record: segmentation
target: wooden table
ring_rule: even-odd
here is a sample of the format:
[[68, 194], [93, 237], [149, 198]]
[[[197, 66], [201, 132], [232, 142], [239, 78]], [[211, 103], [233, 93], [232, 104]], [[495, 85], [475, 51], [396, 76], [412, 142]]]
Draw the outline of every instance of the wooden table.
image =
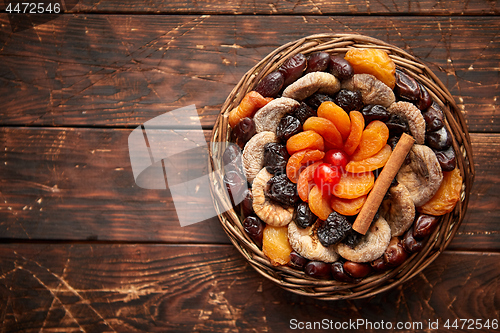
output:
[[[322, 1], [116, 1], [65, 0], [66, 13], [45, 19], [28, 28], [17, 18], [0, 13], [0, 187], [0, 319], [2, 332], [66, 331], [219, 332], [289, 332], [307, 322], [327, 320], [333, 325], [362, 319], [374, 323], [376, 327], [360, 326], [357, 331], [375, 331], [381, 321], [393, 323], [393, 331], [416, 331], [412, 329], [396, 330], [396, 323], [422, 323], [423, 331], [462, 331], [488, 321], [491, 332], [500, 318], [500, 213], [499, 206], [500, 100], [500, 10], [496, 1], [344, 1], [337, 3]], [[190, 226], [180, 227], [169, 190], [146, 190], [135, 185], [126, 140], [134, 128], [165, 112], [194, 103], [201, 119], [203, 135], [208, 137], [224, 99], [245, 72], [275, 48], [287, 42], [319, 32], [362, 33], [399, 46], [424, 61], [448, 87], [466, 116], [471, 134], [476, 171], [468, 212], [451, 245], [436, 261], [409, 282], [370, 299], [332, 302], [320, 301], [286, 292], [256, 273], [230, 243], [216, 218]]]

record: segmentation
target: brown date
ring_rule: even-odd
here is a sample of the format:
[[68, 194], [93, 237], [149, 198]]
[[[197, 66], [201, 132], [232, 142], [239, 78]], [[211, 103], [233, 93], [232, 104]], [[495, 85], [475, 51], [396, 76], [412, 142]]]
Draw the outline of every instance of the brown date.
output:
[[394, 90], [395, 94], [401, 99], [406, 100], [412, 102], [418, 101], [420, 97], [420, 87], [416, 80], [409, 76], [409, 75], [398, 69], [396, 69], [395, 78], [396, 76], [396, 84]]
[[324, 262], [318, 261], [311, 261], [306, 264], [306, 265], [304, 270], [307, 275], [318, 279], [330, 279], [331, 275], [331, 265]]
[[446, 127], [442, 127], [442, 128], [436, 131], [432, 132], [427, 132], [425, 137], [425, 141], [428, 146], [436, 150], [445, 150], [451, 147], [452, 142], [452, 138], [450, 134], [447, 130]]
[[310, 55], [307, 62], [307, 67], [305, 73], [305, 74], [318, 71], [326, 71], [328, 67], [330, 59], [330, 55], [328, 53], [324, 52], [317, 52]]
[[264, 97], [276, 97], [282, 88], [284, 84], [284, 75], [279, 71], [274, 71], [265, 76], [259, 83], [255, 89], [259, 93]]
[[340, 81], [345, 80], [353, 76], [354, 75], [354, 71], [352, 65], [346, 60], [343, 57], [331, 55], [330, 57], [330, 61], [329, 65], [330, 73], [337, 77]]
[[444, 116], [443, 112], [441, 108], [437, 103], [433, 102], [429, 108], [424, 112], [422, 114], [424, 119], [426, 123], [426, 131], [429, 132], [435, 131], [441, 129], [444, 125]]
[[416, 105], [421, 111], [425, 111], [426, 110], [430, 107], [432, 103], [432, 99], [430, 95], [425, 87], [419, 83], [420, 93], [420, 95], [418, 103]]
[[293, 267], [303, 270], [307, 264], [308, 262], [308, 260], [297, 253], [298, 252], [292, 251], [290, 254], [290, 265]]
[[369, 264], [365, 263], [359, 263], [350, 261], [346, 261], [343, 265], [343, 268], [345, 272], [349, 275], [354, 278], [363, 278], [367, 276], [371, 271], [371, 267]]
[[393, 237], [390, 242], [388, 247], [383, 255], [384, 259], [388, 266], [395, 267], [400, 265], [408, 258], [408, 253], [404, 249], [402, 245], [397, 237]]
[[301, 77], [307, 65], [307, 59], [302, 53], [298, 53], [286, 61], [280, 66], [279, 71], [283, 74], [284, 78], [284, 87], [289, 85]]
[[413, 236], [413, 227], [409, 227], [411, 228], [405, 232], [402, 242], [402, 243], [405, 250], [409, 253], [415, 253], [421, 251], [424, 245], [424, 242], [420, 240], [416, 240]]
[[422, 240], [428, 237], [435, 229], [439, 223], [440, 219], [439, 217], [425, 214], [421, 214], [414, 223], [413, 237], [418, 240]]
[[345, 270], [344, 271], [344, 266], [342, 262], [338, 261], [331, 264], [331, 273], [334, 279], [340, 282], [343, 282], [352, 283], [356, 281], [356, 279], [347, 274]]
[[434, 151], [438, 160], [439, 163], [443, 171], [451, 171], [455, 169], [456, 165], [456, 158], [454, 150], [452, 146], [450, 146], [447, 150], [439, 151]]

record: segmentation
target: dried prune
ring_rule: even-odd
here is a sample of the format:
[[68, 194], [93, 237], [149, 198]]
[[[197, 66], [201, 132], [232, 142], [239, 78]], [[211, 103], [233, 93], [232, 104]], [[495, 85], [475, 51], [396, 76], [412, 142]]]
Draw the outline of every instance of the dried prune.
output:
[[390, 137], [400, 135], [403, 133], [409, 133], [410, 131], [409, 126], [407, 122], [404, 118], [400, 116], [395, 114], [391, 114], [389, 120], [386, 121], [386, 125], [388, 128]]
[[423, 241], [416, 240], [413, 235], [413, 227], [410, 227], [406, 232], [401, 242], [403, 246], [404, 249], [409, 253], [413, 253], [421, 251], [424, 245]]
[[290, 265], [296, 268], [303, 270], [307, 264], [309, 260], [300, 255], [295, 251], [292, 251], [290, 254]]
[[395, 74], [396, 80], [396, 84], [394, 88], [394, 91], [397, 97], [401, 99], [413, 102], [418, 101], [420, 97], [420, 87], [416, 80], [409, 76], [409, 75], [398, 69], [397, 68]]
[[416, 104], [416, 105], [421, 111], [425, 111], [426, 110], [430, 107], [432, 103], [432, 99], [426, 88], [423, 85], [419, 84], [420, 92], [420, 96], [418, 101]]
[[348, 112], [354, 110], [361, 110], [363, 106], [363, 101], [362, 96], [360, 91], [351, 91], [346, 89], [342, 89], [334, 96], [334, 103], [341, 107], [344, 111]]
[[364, 118], [366, 124], [368, 124], [372, 121], [377, 120], [384, 122], [388, 121], [389, 120], [391, 115], [390, 114], [384, 106], [380, 105], [374, 105], [370, 104], [372, 105], [367, 105], [360, 110], [362, 111], [360, 111]]
[[253, 119], [248, 117], [244, 117], [246, 118], [241, 119], [233, 129], [232, 133], [233, 139], [242, 149], [249, 140], [255, 135], [256, 131], [255, 123]]
[[443, 112], [441, 108], [437, 103], [433, 102], [429, 108], [424, 112], [422, 114], [426, 124], [426, 131], [429, 132], [435, 131], [441, 129], [444, 125], [444, 116]]
[[429, 236], [435, 229], [439, 223], [441, 217], [430, 215], [424, 214], [420, 214], [417, 219], [414, 223], [413, 233], [413, 237], [418, 240], [422, 240]]
[[311, 261], [306, 265], [304, 270], [307, 275], [318, 279], [330, 279], [331, 277], [331, 265], [321, 261]]
[[302, 102], [299, 106], [291, 115], [299, 120], [302, 125], [309, 117], [316, 116], [317, 114], [315, 110], [318, 108], [314, 109], [308, 105], [304, 102]]
[[284, 87], [289, 85], [300, 77], [301, 77], [307, 65], [307, 59], [302, 53], [298, 53], [286, 61], [280, 66], [279, 71], [283, 74], [284, 78]]
[[308, 57], [307, 66], [305, 73], [306, 74], [311, 72], [322, 71], [326, 71], [328, 67], [330, 59], [330, 55], [328, 53], [324, 52], [317, 52], [312, 54]]
[[428, 146], [436, 150], [445, 150], [449, 148], [451, 146], [452, 142], [452, 138], [448, 131], [447, 131], [446, 127], [442, 127], [442, 128], [436, 131], [432, 132], [427, 132], [425, 137], [425, 141]]
[[265, 225], [262, 221], [262, 220], [255, 216], [247, 216], [243, 221], [243, 227], [245, 231], [260, 248], [262, 246], [263, 234], [264, 229]]
[[290, 115], [285, 115], [280, 121], [277, 127], [276, 134], [278, 139], [282, 142], [286, 142], [289, 138], [298, 133], [302, 131], [302, 125], [299, 119]]
[[323, 246], [329, 246], [337, 243], [343, 240], [349, 231], [353, 229], [346, 217], [334, 211], [329, 215], [327, 219], [320, 224], [317, 230], [318, 238]]
[[267, 197], [276, 202], [286, 207], [289, 207], [294, 205], [298, 202], [299, 198], [296, 187], [296, 184], [292, 183], [288, 178], [286, 174], [281, 174], [273, 177], [268, 181], [265, 189], [265, 193]]
[[267, 143], [264, 147], [264, 165], [269, 173], [276, 174], [280, 174], [285, 172], [288, 159], [289, 159], [290, 155], [289, 155], [285, 145], [280, 144], [276, 143]]
[[355, 282], [355, 279], [346, 273], [344, 267], [343, 263], [339, 261], [337, 261], [331, 264], [331, 272], [334, 279], [340, 282], [344, 282], [351, 283]]
[[312, 108], [312, 109], [317, 110], [323, 102], [330, 101], [328, 102], [333, 102], [333, 98], [331, 96], [324, 94], [320, 93], [316, 93], [308, 97], [305, 101], [305, 103]]
[[253, 209], [253, 195], [251, 190], [250, 189], [246, 189], [243, 193], [243, 199], [241, 203], [240, 204], [241, 216], [246, 217], [250, 215], [254, 212]]
[[274, 71], [265, 76], [259, 83], [255, 89], [259, 93], [264, 97], [276, 97], [282, 88], [284, 84], [284, 77], [283, 73], [278, 71]]
[[451, 171], [455, 169], [456, 165], [456, 158], [454, 150], [452, 146], [451, 145], [448, 149], [441, 151], [434, 151], [438, 160], [439, 163], [443, 171]]
[[349, 78], [353, 76], [354, 75], [354, 71], [352, 66], [348, 61], [343, 58], [339, 56], [330, 55], [330, 59], [329, 68], [331, 74], [335, 75], [339, 80], [344, 80]]
[[355, 248], [361, 240], [363, 235], [357, 232], [353, 229], [352, 229], [348, 232], [347, 232], [345, 237], [342, 241], [342, 243], [352, 248]]
[[308, 227], [314, 224], [314, 223], [317, 219], [317, 216], [312, 213], [307, 202], [300, 202], [302, 203], [298, 204], [294, 212], [293, 220], [299, 227], [304, 228]]

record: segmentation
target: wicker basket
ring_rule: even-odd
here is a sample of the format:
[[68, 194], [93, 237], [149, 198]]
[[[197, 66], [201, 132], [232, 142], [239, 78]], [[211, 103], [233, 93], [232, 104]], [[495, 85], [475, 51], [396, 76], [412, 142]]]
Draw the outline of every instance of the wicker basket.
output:
[[[448, 90], [429, 68], [417, 59], [401, 49], [373, 38], [354, 34], [320, 34], [309, 36], [282, 46], [271, 53], [245, 74], [241, 80], [232, 91], [225, 102], [214, 126], [211, 138], [212, 142], [221, 142], [210, 149], [209, 166], [213, 200], [223, 228], [234, 245], [260, 274], [276, 283], [283, 288], [298, 294], [310, 296], [326, 300], [365, 298], [392, 288], [410, 279], [434, 261], [439, 254], [447, 247], [460, 225], [466, 211], [474, 175], [474, 167], [469, 136], [465, 120]], [[300, 52], [306, 55], [318, 51], [324, 51], [334, 54], [344, 54], [349, 48], [377, 48], [386, 50], [398, 68], [404, 71], [426, 87], [432, 97], [443, 109], [447, 120], [445, 125], [453, 137], [453, 146], [457, 156], [457, 166], [460, 170], [463, 180], [461, 199], [456, 206], [454, 211], [443, 216], [440, 225], [431, 236], [422, 250], [412, 255], [399, 267], [382, 273], [370, 276], [355, 284], [339, 282], [332, 280], [319, 280], [308, 277], [301, 271], [286, 267], [273, 267], [263, 253], [250, 239], [244, 231], [239, 217], [232, 208], [230, 200], [223, 186], [222, 156], [230, 137], [230, 129], [227, 115], [241, 100], [245, 94], [253, 89], [262, 77], [275, 70], [289, 58]]]

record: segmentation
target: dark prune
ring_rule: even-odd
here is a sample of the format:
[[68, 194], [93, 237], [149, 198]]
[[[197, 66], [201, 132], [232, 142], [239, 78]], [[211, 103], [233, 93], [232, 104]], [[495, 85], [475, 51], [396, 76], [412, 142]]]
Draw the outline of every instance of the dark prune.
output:
[[230, 143], [226, 148], [223, 154], [223, 158], [224, 168], [226, 172], [233, 171], [243, 170], [242, 165], [242, 152], [239, 146], [235, 144]]
[[337, 261], [331, 264], [331, 274], [334, 279], [340, 282], [344, 282], [351, 283], [355, 282], [356, 280], [345, 272], [344, 267], [342, 262], [338, 261]]
[[434, 151], [438, 160], [439, 163], [443, 171], [451, 171], [455, 169], [456, 165], [456, 156], [454, 150], [452, 146], [451, 145], [448, 149], [441, 151]]
[[388, 247], [383, 255], [384, 259], [388, 266], [395, 267], [400, 265], [408, 258], [408, 253], [404, 249], [402, 245], [397, 237], [393, 237], [390, 242]]
[[394, 92], [398, 98], [405, 100], [412, 102], [418, 101], [420, 97], [420, 87], [416, 80], [411, 77], [407, 74], [396, 68], [395, 78], [396, 76], [396, 84], [394, 88]]
[[425, 141], [428, 146], [436, 150], [445, 150], [451, 147], [452, 142], [452, 138], [448, 131], [447, 131], [446, 127], [442, 127], [442, 128], [436, 131], [432, 132], [427, 132], [425, 137]]
[[409, 126], [406, 120], [401, 117], [400, 116], [392, 113], [389, 119], [386, 123], [387, 126], [389, 130], [390, 136], [397, 136], [403, 133], [409, 133]]
[[419, 84], [420, 92], [420, 96], [418, 102], [416, 105], [421, 111], [425, 111], [426, 110], [430, 107], [432, 103], [432, 99], [426, 88], [423, 85]]
[[288, 86], [302, 76], [303, 72], [307, 65], [307, 59], [302, 53], [298, 53], [286, 61], [280, 66], [279, 71], [283, 74], [284, 78], [284, 86]]
[[253, 209], [253, 195], [251, 190], [250, 189], [246, 189], [243, 194], [243, 199], [241, 203], [240, 204], [241, 216], [246, 217], [250, 215], [254, 212]]
[[263, 233], [265, 225], [264, 222], [257, 217], [255, 216], [249, 216], [244, 219], [243, 223], [243, 227], [245, 231], [251, 238], [259, 247], [262, 247]]
[[331, 265], [324, 262], [318, 261], [311, 261], [306, 264], [304, 271], [307, 275], [318, 279], [330, 279], [331, 277]]
[[248, 188], [247, 180], [243, 174], [237, 171], [230, 171], [225, 174], [223, 180], [232, 202], [233, 206], [239, 204], [243, 199], [243, 195], [244, 191]]
[[400, 139], [400, 136], [392, 136], [388, 139], [387, 144], [390, 145], [393, 152], [395, 148]]
[[330, 101], [333, 102], [333, 98], [331, 96], [324, 94], [320, 93], [316, 93], [308, 97], [305, 101], [305, 103], [311, 107], [312, 109], [317, 110], [322, 103], [326, 101]]
[[367, 276], [371, 271], [371, 267], [369, 264], [365, 263], [361, 263], [349, 261], [345, 261], [347, 262], [344, 262], [343, 267], [344, 271], [350, 276], [354, 278], [363, 278]]
[[286, 207], [289, 207], [294, 205], [298, 202], [299, 198], [297, 191], [296, 184], [290, 181], [286, 174], [281, 174], [272, 177], [267, 183], [265, 190], [265, 195], [274, 201]]
[[259, 83], [254, 90], [261, 94], [264, 97], [276, 97], [282, 88], [284, 84], [284, 74], [278, 71], [274, 71], [265, 76]]
[[299, 106], [291, 115], [299, 120], [302, 125], [305, 121], [310, 117], [316, 116], [317, 114], [316, 109], [314, 109], [302, 101]]
[[421, 251], [424, 245], [423, 241], [416, 240], [413, 235], [413, 227], [410, 227], [410, 229], [408, 229], [404, 235], [402, 242], [402, 244], [405, 250], [409, 253], [415, 253]]
[[365, 122], [365, 124], [369, 124], [371, 121], [378, 120], [384, 122], [385, 122], [389, 120], [391, 115], [384, 106], [380, 105], [376, 105], [370, 104], [362, 108], [360, 112], [361, 112], [364, 118]]
[[317, 216], [313, 214], [309, 207], [309, 204], [306, 202], [302, 202], [297, 205], [297, 206], [294, 212], [293, 220], [299, 227], [304, 228], [311, 226], [317, 220]]
[[317, 52], [312, 54], [308, 57], [307, 66], [305, 73], [305, 74], [318, 71], [326, 71], [328, 67], [330, 59], [330, 55], [328, 53], [324, 52]]
[[330, 73], [337, 77], [340, 81], [345, 80], [353, 76], [354, 75], [354, 71], [352, 65], [346, 60], [343, 57], [331, 55], [330, 57], [330, 61], [329, 66]]
[[280, 174], [284, 172], [286, 168], [287, 162], [290, 156], [287, 151], [286, 146], [281, 144], [275, 143], [268, 143], [264, 145], [264, 165], [269, 173], [276, 174]]
[[437, 103], [433, 102], [429, 108], [424, 112], [422, 114], [424, 119], [426, 123], [426, 131], [429, 132], [435, 131], [441, 129], [444, 125], [444, 116], [443, 112], [441, 108]]
[[348, 233], [353, 229], [346, 217], [334, 211], [328, 216], [327, 220], [322, 222], [319, 226], [317, 230], [317, 234], [321, 244], [326, 247], [331, 245], [336, 244], [344, 239]]
[[413, 233], [413, 237], [417, 240], [422, 240], [430, 236], [435, 229], [439, 223], [441, 217], [424, 214], [420, 214], [414, 224]]
[[302, 131], [302, 125], [299, 119], [295, 118], [295, 116], [287, 115], [282, 118], [278, 124], [276, 132], [277, 137], [281, 142], [285, 142], [292, 136]]
[[358, 245], [361, 240], [363, 235], [357, 232], [353, 229], [351, 229], [346, 235], [342, 242], [343, 243], [348, 246], [352, 248], [354, 248]]
[[308, 260], [297, 253], [298, 252], [292, 251], [290, 254], [290, 265], [296, 268], [301, 269], [303, 270], [307, 264], [308, 262]]
[[361, 110], [363, 106], [363, 102], [361, 92], [357, 91], [350, 91], [345, 89], [341, 89], [334, 97], [334, 102], [345, 111], [348, 112], [354, 110]]
[[233, 129], [232, 134], [233, 141], [234, 141], [243, 149], [244, 145], [256, 134], [256, 129], [255, 124], [252, 118], [246, 117], [241, 119]]

